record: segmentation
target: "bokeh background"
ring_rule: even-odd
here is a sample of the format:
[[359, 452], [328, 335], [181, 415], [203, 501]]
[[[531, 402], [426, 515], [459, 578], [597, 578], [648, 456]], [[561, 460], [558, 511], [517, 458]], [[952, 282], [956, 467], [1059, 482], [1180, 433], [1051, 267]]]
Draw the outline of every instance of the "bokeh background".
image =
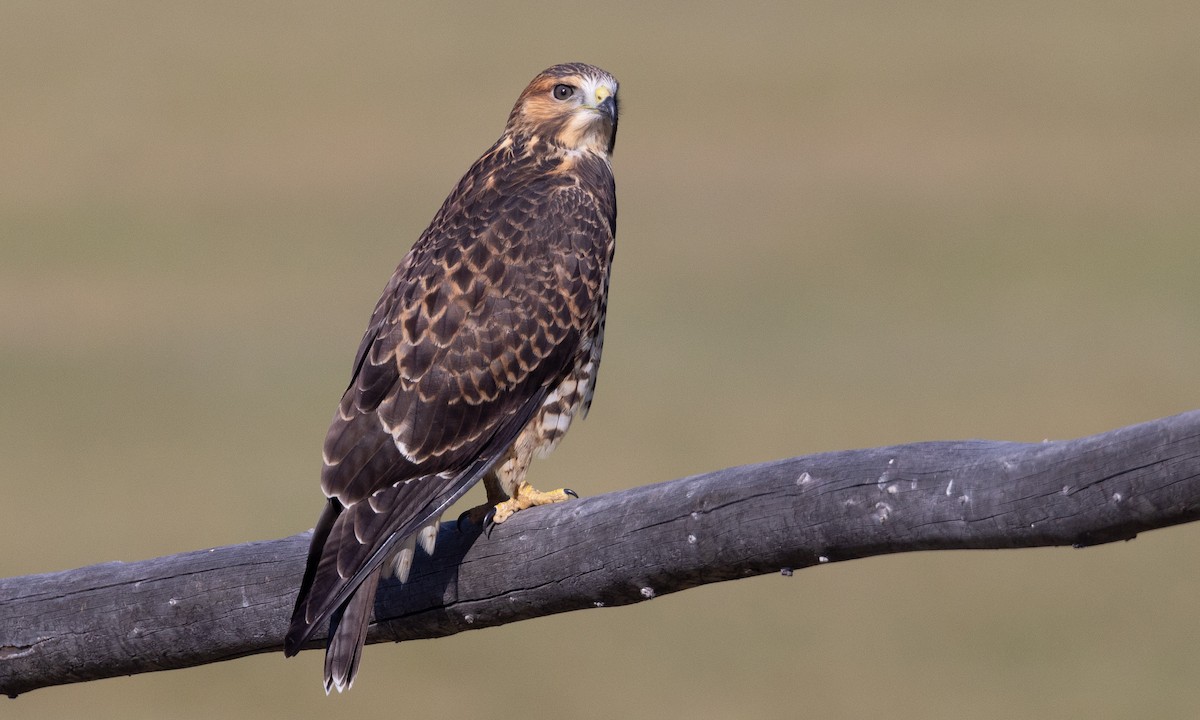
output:
[[[0, 464], [3, 517], [0, 576], [20, 575], [288, 535], [310, 527], [319, 509], [319, 447], [371, 307], [394, 266], [465, 168], [497, 137], [516, 94], [545, 65], [577, 59], [600, 64], [621, 79], [624, 111], [616, 154], [620, 225], [604, 363], [593, 413], [532, 477], [593, 494], [724, 467], [819, 451], [936, 439], [982, 438], [1030, 441], [1086, 435], [1200, 406], [1200, 6], [1193, 2], [1087, 3], [525, 3], [508, 5], [371, 3], [73, 3], [9, 0], [0, 7]], [[701, 588], [630, 607], [567, 614], [438, 640], [369, 647], [356, 688], [330, 699], [320, 689], [320, 654], [258, 656], [199, 668], [36, 691], [0, 705], [3, 718], [422, 717], [553, 717], [828, 718], [1195, 717], [1200, 706], [1199, 527], [1179, 527], [1097, 549], [927, 553], [877, 558]]]

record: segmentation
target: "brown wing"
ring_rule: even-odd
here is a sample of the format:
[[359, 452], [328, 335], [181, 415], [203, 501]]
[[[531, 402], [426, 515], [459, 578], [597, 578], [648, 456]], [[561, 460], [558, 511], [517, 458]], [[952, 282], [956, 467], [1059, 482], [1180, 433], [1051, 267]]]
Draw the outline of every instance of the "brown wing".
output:
[[[326, 437], [322, 486], [330, 499], [314, 533], [306, 572], [285, 645], [293, 655], [321, 622], [335, 612], [401, 540], [444, 511], [498, 460], [555, 385], [568, 373], [596, 330], [598, 298], [605, 285], [612, 238], [609, 205], [549, 175], [517, 189], [504, 182], [474, 183], [488, 169], [490, 154], [481, 159], [463, 180], [397, 270], [376, 307], [356, 359], [354, 374]], [[499, 180], [521, 181], [521, 173], [513, 171]]]

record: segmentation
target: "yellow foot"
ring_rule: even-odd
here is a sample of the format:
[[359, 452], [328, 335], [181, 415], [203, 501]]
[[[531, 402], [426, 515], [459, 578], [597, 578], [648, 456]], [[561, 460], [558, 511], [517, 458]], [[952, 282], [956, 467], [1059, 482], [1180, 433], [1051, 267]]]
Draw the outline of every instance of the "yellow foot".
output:
[[569, 489], [558, 489], [547, 492], [538, 491], [523, 480], [518, 486], [515, 493], [510, 499], [495, 505], [491, 520], [492, 524], [500, 524], [517, 512], [531, 507], [562, 502], [567, 500], [571, 497], [578, 497], [574, 491]]

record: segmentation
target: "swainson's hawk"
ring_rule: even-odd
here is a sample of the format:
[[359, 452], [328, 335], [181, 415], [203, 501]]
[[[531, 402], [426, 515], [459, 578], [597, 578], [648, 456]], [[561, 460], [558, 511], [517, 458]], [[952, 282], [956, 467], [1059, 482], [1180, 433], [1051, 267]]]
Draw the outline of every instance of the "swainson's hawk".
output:
[[567, 491], [537, 492], [523, 480], [532, 457], [549, 453], [563, 436], [577, 411], [588, 411], [601, 354], [616, 217], [615, 187], [610, 162], [617, 130], [617, 81], [606, 71], [586, 64], [562, 64], [543, 71], [521, 92], [499, 140], [470, 167], [395, 271], [376, 306], [355, 358], [352, 376], [324, 442], [322, 487], [328, 501], [314, 528], [307, 566], [285, 643], [285, 654], [293, 656], [327, 619], [331, 628], [325, 663], [325, 690], [349, 688], [357, 671], [380, 577], [385, 572], [406, 580], [417, 543], [432, 553], [441, 514], [482, 477], [497, 524], [524, 507], [567, 500]]

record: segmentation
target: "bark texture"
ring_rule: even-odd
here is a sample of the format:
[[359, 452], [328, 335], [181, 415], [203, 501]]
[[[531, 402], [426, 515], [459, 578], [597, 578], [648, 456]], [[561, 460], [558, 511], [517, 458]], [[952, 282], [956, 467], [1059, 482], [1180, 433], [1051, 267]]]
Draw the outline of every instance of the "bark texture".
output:
[[[436, 637], [565, 611], [628, 604], [708, 583], [875, 555], [920, 550], [1088, 545], [1131, 539], [1143, 531], [1200, 519], [1200, 410], [1079, 439], [1031, 444], [987, 441], [935, 442], [819, 454], [723, 470], [519, 513], [485, 537], [472, 527], [460, 535], [452, 523], [443, 524], [433, 558], [419, 552], [408, 584], [382, 582], [368, 642]], [[107, 563], [69, 571], [0, 580], [0, 693], [12, 696], [45, 686], [196, 665], [280, 649], [303, 568], [309, 533], [286, 538], [210, 549], [143, 561]], [[322, 633], [310, 645], [324, 645]]]

